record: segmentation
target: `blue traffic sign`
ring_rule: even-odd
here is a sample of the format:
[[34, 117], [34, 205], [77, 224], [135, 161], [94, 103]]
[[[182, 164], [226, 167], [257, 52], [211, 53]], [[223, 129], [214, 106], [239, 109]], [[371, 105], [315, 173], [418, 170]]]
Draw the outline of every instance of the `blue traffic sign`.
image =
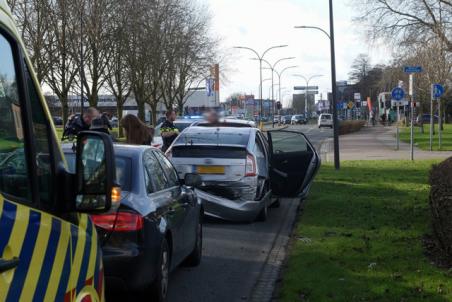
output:
[[403, 89], [399, 87], [392, 89], [392, 99], [398, 101], [404, 99], [405, 93]]
[[439, 98], [443, 95], [445, 91], [444, 87], [440, 84], [433, 84], [432, 88], [433, 92], [434, 99], [435, 98]]
[[421, 66], [405, 66], [404, 68], [404, 72], [407, 73], [421, 73], [423, 70]]

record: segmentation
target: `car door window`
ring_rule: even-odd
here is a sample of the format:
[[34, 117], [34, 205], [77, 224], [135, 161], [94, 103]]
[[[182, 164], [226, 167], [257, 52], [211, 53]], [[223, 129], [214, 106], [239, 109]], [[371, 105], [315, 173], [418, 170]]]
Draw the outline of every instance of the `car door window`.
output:
[[175, 169], [171, 163], [161, 152], [155, 151], [154, 154], [157, 158], [166, 174], [166, 175], [168, 179], [168, 184], [167, 182], [168, 187], [178, 186], [179, 184], [178, 175]]
[[301, 137], [299, 133], [293, 132], [275, 131], [271, 133], [272, 139], [272, 148], [274, 153], [290, 153], [305, 152], [310, 151], [309, 147], [305, 139]]
[[164, 173], [162, 168], [157, 159], [150, 150], [145, 152], [143, 156], [143, 160], [145, 168], [146, 178], [146, 185], [148, 193], [152, 193], [157, 192], [163, 190], [168, 187], [168, 181]]
[[257, 161], [258, 171], [260, 176], [266, 176], [267, 174], [267, 166], [266, 155], [264, 147], [258, 135], [256, 135], [255, 142], [255, 154]]
[[29, 173], [25, 154], [24, 133], [22, 119], [22, 110], [24, 100], [19, 99], [17, 79], [12, 50], [10, 43], [0, 34], [0, 63], [0, 111], [2, 114], [0, 121], [0, 193], [31, 201], [31, 190]]

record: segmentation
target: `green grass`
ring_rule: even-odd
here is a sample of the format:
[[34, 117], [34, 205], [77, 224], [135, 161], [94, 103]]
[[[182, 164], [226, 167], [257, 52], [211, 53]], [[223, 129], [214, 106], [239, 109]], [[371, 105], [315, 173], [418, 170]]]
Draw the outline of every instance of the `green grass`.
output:
[[[423, 150], [430, 150], [429, 136], [430, 130], [430, 124], [424, 124], [424, 133], [421, 133], [420, 127], [416, 126], [414, 128], [414, 140], [418, 147]], [[444, 124], [444, 130], [442, 133], [442, 146], [441, 151], [452, 151], [452, 124]], [[401, 128], [401, 140], [410, 143], [410, 127]], [[433, 150], [439, 151], [438, 140], [438, 126], [439, 125], [435, 124], [435, 134], [433, 137]]]
[[432, 265], [423, 254], [422, 239], [423, 235], [430, 232], [430, 215], [428, 205], [428, 172], [434, 161], [358, 161], [356, 162], [344, 162], [340, 171], [336, 172], [331, 165], [323, 166], [312, 189], [310, 197], [306, 202], [304, 211], [294, 232], [294, 238], [289, 255], [288, 265], [284, 272], [281, 293], [281, 301], [452, 301], [452, 279], [450, 274]]

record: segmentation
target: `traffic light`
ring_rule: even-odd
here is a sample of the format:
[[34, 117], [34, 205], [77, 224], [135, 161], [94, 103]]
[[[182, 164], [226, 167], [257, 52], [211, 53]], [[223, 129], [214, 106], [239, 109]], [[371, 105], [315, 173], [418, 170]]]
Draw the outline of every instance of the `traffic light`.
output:
[[277, 110], [281, 110], [282, 109], [282, 105], [280, 101], [278, 101], [277, 100], [276, 105]]

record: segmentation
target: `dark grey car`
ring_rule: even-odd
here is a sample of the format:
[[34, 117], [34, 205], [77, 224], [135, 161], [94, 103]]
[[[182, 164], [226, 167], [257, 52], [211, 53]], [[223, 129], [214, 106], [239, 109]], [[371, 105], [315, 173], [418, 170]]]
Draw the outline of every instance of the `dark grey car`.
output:
[[[108, 289], [135, 290], [149, 289], [152, 294], [151, 301], [164, 301], [168, 284], [169, 272], [183, 262], [192, 266], [198, 265], [201, 261], [202, 249], [202, 228], [201, 219], [203, 212], [201, 201], [189, 185], [196, 185], [196, 174], [189, 174], [185, 181], [186, 185], [182, 185], [173, 166], [160, 150], [151, 147], [122, 145], [114, 145], [115, 152], [117, 180], [122, 189], [122, 196], [119, 207], [110, 213], [91, 216], [99, 234], [99, 239], [102, 246], [106, 284]], [[70, 144], [63, 147], [70, 171], [74, 169], [75, 157]]]

